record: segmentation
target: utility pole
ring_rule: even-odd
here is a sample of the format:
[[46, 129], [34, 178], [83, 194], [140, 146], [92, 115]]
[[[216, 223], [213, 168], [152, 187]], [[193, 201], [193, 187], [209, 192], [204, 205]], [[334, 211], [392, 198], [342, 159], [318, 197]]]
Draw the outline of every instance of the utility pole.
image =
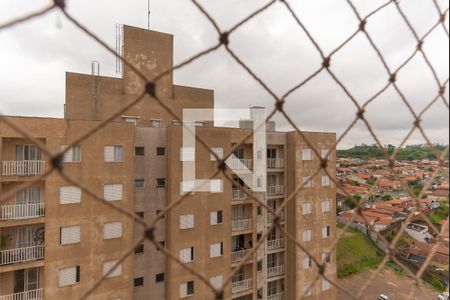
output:
[[150, 31], [150, 18], [151, 14], [150, 9], [150, 0], [148, 0], [147, 5], [148, 3], [147, 8], [147, 12], [148, 24], [148, 28]]

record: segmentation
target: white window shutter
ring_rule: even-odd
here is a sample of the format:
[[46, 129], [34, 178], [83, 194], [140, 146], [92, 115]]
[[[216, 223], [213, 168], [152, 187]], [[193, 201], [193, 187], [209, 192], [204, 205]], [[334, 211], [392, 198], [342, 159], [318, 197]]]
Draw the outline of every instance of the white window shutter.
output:
[[[213, 147], [215, 148], [211, 148], [211, 151], [216, 154], [219, 158], [220, 159], [222, 159], [224, 155], [224, 150], [223, 148]], [[216, 159], [214, 155], [212, 154], [210, 154], [210, 160], [212, 161], [216, 161]]]
[[194, 228], [194, 225], [195, 219], [193, 214], [189, 214], [187, 215], [181, 215], [180, 218], [180, 229], [187, 229]]
[[61, 233], [60, 231], [61, 236], [61, 240], [60, 241], [61, 245], [65, 245], [74, 244], [80, 243], [81, 234], [81, 230], [80, 226], [72, 226], [68, 227], [61, 227]]
[[187, 283], [184, 283], [180, 284], [180, 298], [183, 298], [187, 296]]
[[108, 184], [104, 186], [104, 199], [108, 201], [113, 201], [122, 200], [123, 198], [123, 185], [121, 184]]
[[104, 149], [104, 161], [107, 162], [114, 162], [115, 160], [115, 147], [113, 146], [105, 146]]
[[65, 187], [60, 187], [60, 204], [64, 204], [79, 203], [81, 202], [81, 189], [77, 187], [73, 186], [63, 186]]
[[213, 193], [221, 193], [223, 189], [223, 187], [222, 189], [223, 184], [222, 180], [215, 179], [211, 179], [213, 180], [210, 180], [210, 192]]
[[76, 282], [76, 278], [77, 268], [75, 267], [70, 267], [72, 268], [67, 268], [59, 270], [59, 274], [58, 279], [59, 283], [59, 287], [63, 287], [75, 284]]
[[[105, 262], [103, 265], [103, 275], [105, 275], [116, 265], [118, 261], [108, 261], [110, 262]], [[110, 278], [117, 277], [122, 275], [122, 264], [120, 264], [106, 277]]]
[[191, 256], [192, 249], [190, 248], [185, 248], [180, 250], [180, 258], [181, 262], [185, 263], [190, 262], [192, 261]]
[[[64, 154], [63, 157], [63, 162], [72, 162], [73, 160], [73, 148], [68, 149]], [[67, 147], [67, 145], [61, 145], [61, 149], [62, 151], [66, 149]]]
[[217, 289], [218, 289], [222, 288], [223, 282], [223, 277], [224, 276], [220, 275], [218, 276], [217, 276], [210, 278], [210, 282], [213, 287]]
[[213, 258], [221, 256], [221, 243], [218, 243], [210, 245], [210, 258]]
[[213, 212], [211, 212], [210, 215], [210, 224], [213, 225], [217, 225], [217, 212], [215, 211]]
[[110, 223], [105, 223], [104, 226], [104, 239], [108, 239], [121, 238], [122, 236], [122, 223], [120, 222], [112, 222]]

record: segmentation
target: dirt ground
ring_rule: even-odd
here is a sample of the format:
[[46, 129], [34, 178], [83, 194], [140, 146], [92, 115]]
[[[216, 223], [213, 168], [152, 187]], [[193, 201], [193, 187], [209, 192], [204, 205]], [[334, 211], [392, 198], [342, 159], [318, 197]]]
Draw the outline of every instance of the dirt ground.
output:
[[[399, 300], [408, 299], [408, 295], [410, 294], [414, 281], [406, 276], [397, 276], [392, 270], [386, 269], [376, 276], [363, 295], [361, 299], [368, 300], [376, 300], [380, 294], [385, 294], [392, 300]], [[355, 295], [358, 293], [361, 287], [373, 273], [372, 269], [353, 275], [351, 275], [338, 281], [345, 289]], [[422, 287], [423, 291], [416, 289], [413, 299], [422, 300], [428, 299], [433, 300], [437, 299], [438, 292], [428, 287]], [[347, 294], [339, 290], [338, 293], [338, 300], [343, 300], [352, 299]]]

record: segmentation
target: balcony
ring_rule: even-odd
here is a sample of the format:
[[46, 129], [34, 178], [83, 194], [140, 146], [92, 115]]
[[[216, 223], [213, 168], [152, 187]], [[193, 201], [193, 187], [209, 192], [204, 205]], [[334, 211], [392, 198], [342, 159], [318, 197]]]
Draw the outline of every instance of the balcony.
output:
[[253, 169], [253, 160], [251, 159], [230, 159], [233, 170], [238, 170]]
[[253, 219], [240, 219], [242, 220], [238, 220], [232, 221], [232, 230], [236, 231], [243, 230], [248, 230], [253, 228]]
[[268, 268], [268, 277], [272, 277], [284, 275], [285, 271], [284, 265], [279, 265], [274, 267]]
[[281, 239], [269, 240], [267, 242], [267, 250], [272, 251], [270, 250], [275, 250], [279, 249], [284, 248], [285, 244], [284, 240], [282, 237]]
[[268, 158], [267, 161], [267, 168], [270, 169], [280, 169], [284, 168], [284, 159], [278, 158]]
[[232, 252], [232, 262], [238, 262], [246, 258], [247, 256], [251, 251], [251, 249], [246, 249], [244, 250], [236, 251]]
[[5, 295], [0, 296], [0, 300], [39, 300], [44, 299], [44, 293], [43, 289], [38, 289], [34, 290], [31, 290], [13, 294]]
[[45, 170], [45, 161], [23, 160], [25, 161], [2, 161], [2, 176], [33, 176], [42, 174]]
[[284, 195], [284, 186], [280, 185], [275, 185], [277, 186], [267, 186], [267, 195], [270, 196], [280, 196]]
[[34, 218], [43, 217], [45, 214], [45, 203], [34, 203], [32, 204], [14, 205], [10, 205], [0, 206], [0, 221], [15, 220], [20, 220]]
[[44, 245], [39, 245], [35, 246], [21, 248], [17, 248], [6, 250], [0, 251], [0, 266], [5, 265], [19, 263], [43, 259], [44, 257]]
[[252, 289], [252, 279], [250, 278], [251, 279], [241, 280], [243, 281], [232, 282], [232, 293], [237, 293], [248, 290]]
[[233, 188], [232, 191], [232, 199], [235, 200], [245, 200], [249, 198], [245, 192], [237, 188]]
[[273, 295], [269, 295], [267, 298], [267, 300], [284, 300], [285, 298], [285, 293], [283, 292], [278, 293]]
[[[267, 223], [272, 223], [274, 216], [275, 215], [271, 213], [267, 213]], [[282, 212], [280, 214], [280, 220], [283, 221], [285, 220], [285, 214], [286, 213]]]

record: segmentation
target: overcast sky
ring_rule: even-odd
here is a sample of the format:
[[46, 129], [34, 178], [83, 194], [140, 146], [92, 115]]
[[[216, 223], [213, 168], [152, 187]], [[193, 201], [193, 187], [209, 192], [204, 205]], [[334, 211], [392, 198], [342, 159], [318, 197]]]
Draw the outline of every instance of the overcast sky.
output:
[[[62, 117], [65, 91], [65, 71], [90, 73], [90, 61], [100, 61], [102, 75], [114, 76], [115, 62], [113, 57], [69, 23], [56, 11], [45, 16], [7, 30], [0, 32], [0, 110], [2, 114], [17, 115]], [[319, 54], [280, 2], [273, 6], [231, 35], [230, 46], [279, 96], [300, 82], [322, 65]], [[223, 108], [244, 108], [254, 105], [273, 107], [273, 99], [221, 48], [175, 73], [175, 83], [214, 89], [216, 106]], [[353, 120], [356, 108], [329, 75], [324, 72], [287, 98], [286, 109], [301, 129], [342, 133]], [[213, 27], [189, 0], [151, 0], [151, 29], [170, 33], [175, 36], [175, 63], [180, 61], [216, 43], [217, 37]], [[388, 77], [380, 61], [364, 36], [360, 34], [332, 58], [332, 69], [361, 104], [383, 87]], [[292, 6], [324, 51], [328, 53], [349, 37], [358, 26], [358, 22], [345, 0], [290, 0]], [[147, 0], [77, 0], [68, 2], [68, 11], [110, 44], [115, 45], [115, 23], [147, 27]], [[390, 68], [395, 69], [413, 52], [416, 42], [392, 4], [391, 6], [370, 19], [367, 28], [384, 55]], [[400, 98], [392, 88], [368, 106], [367, 117], [383, 143], [399, 144], [412, 126], [413, 118]], [[430, 71], [420, 54], [398, 74], [398, 84], [418, 113], [437, 93], [438, 89]], [[199, 0], [223, 29], [229, 28], [251, 12], [269, 1], [260, 0]], [[425, 49], [441, 80], [447, 80], [449, 71], [449, 41], [442, 28], [438, 28], [426, 41]], [[419, 34], [424, 34], [436, 21], [438, 16], [431, 0], [408, 0], [400, 2]], [[448, 143], [448, 108], [439, 100], [423, 117], [423, 126], [433, 142]], [[30, 1], [0, 0], [0, 23], [47, 4], [49, 1], [37, 0]], [[373, 141], [363, 124], [359, 123], [341, 143], [340, 148]], [[366, 14], [385, 1], [376, 0], [353, 0], [361, 14]], [[277, 128], [284, 131], [292, 129], [281, 116], [276, 116]], [[414, 134], [408, 143], [412, 144], [425, 142], [419, 134]], [[446, 8], [449, 1], [439, 0], [441, 7]]]

